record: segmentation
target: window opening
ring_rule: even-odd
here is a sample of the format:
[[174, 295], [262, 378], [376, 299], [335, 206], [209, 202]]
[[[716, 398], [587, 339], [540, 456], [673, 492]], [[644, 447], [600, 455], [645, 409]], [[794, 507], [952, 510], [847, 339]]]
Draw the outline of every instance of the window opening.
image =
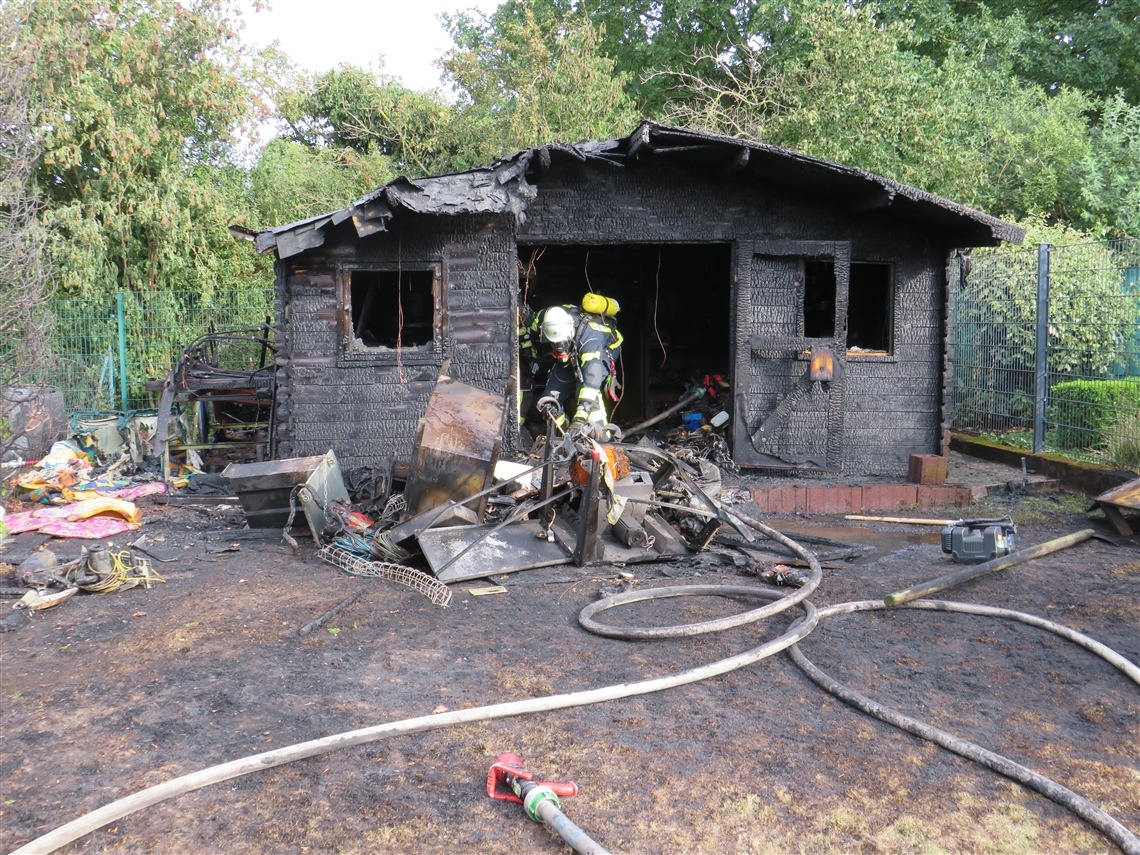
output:
[[350, 316], [354, 338], [358, 339], [366, 348], [407, 348], [425, 345], [434, 341], [435, 327], [434, 270], [352, 270], [350, 281]]
[[836, 284], [834, 261], [807, 260], [804, 264], [804, 301], [803, 306], [804, 328], [804, 336], [808, 338], [832, 338], [835, 333]]
[[892, 285], [891, 265], [883, 263], [852, 263], [849, 287], [848, 330], [846, 344], [848, 350], [891, 352]]

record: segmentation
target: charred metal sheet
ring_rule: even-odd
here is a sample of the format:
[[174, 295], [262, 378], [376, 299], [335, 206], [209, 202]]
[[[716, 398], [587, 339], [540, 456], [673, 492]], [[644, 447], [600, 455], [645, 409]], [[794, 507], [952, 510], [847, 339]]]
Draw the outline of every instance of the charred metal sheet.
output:
[[464, 526], [424, 531], [416, 538], [433, 571], [437, 568], [446, 568], [435, 575], [439, 580], [447, 583], [570, 563], [570, 551], [557, 542], [551, 543], [539, 537], [541, 522], [535, 520], [521, 522], [491, 532], [494, 526]]
[[305, 485], [309, 489], [300, 491], [300, 502], [314, 538], [318, 542], [327, 520], [322, 509], [333, 501], [350, 502], [335, 454], [331, 450], [323, 455], [247, 464], [230, 463], [222, 474], [237, 495], [250, 528], [284, 527], [290, 516], [293, 490], [299, 485]]
[[[465, 384], [441, 375], [419, 427], [412, 473], [405, 492], [409, 512], [414, 515], [450, 501], [461, 502], [481, 493], [493, 484], [493, 470], [497, 461], [506, 415], [505, 398]], [[480, 495], [472, 508], [481, 519], [487, 498]]]

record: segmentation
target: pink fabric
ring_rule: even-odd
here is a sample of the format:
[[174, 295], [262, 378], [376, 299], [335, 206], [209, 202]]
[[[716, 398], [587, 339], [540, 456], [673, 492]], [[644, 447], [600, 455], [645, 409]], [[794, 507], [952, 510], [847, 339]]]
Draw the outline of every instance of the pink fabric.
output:
[[111, 489], [95, 488], [99, 495], [130, 500], [146, 496], [164, 494], [168, 491], [165, 483], [158, 481], [139, 484], [128, 488]]
[[132, 524], [119, 517], [100, 515], [88, 519], [71, 522], [66, 520], [49, 522], [39, 528], [39, 532], [62, 538], [101, 539], [140, 528], [140, 524]]
[[9, 533], [14, 535], [24, 532], [38, 530], [51, 522], [64, 520], [72, 512], [74, 505], [42, 507], [35, 510], [17, 513], [4, 516], [4, 523]]

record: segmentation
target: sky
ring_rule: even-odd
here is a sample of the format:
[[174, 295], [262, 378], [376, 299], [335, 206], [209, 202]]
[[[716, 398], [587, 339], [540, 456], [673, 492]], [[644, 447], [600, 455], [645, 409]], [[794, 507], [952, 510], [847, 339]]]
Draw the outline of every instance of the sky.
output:
[[244, 14], [245, 28], [240, 35], [244, 44], [266, 46], [275, 40], [279, 41], [283, 51], [302, 67], [314, 72], [324, 71], [345, 63], [386, 73], [397, 78], [408, 88], [419, 91], [441, 87], [438, 69], [431, 64], [453, 45], [439, 18], [439, 14], [477, 9], [488, 13], [498, 6], [499, 0], [268, 0], [270, 8], [254, 12], [252, 2]]

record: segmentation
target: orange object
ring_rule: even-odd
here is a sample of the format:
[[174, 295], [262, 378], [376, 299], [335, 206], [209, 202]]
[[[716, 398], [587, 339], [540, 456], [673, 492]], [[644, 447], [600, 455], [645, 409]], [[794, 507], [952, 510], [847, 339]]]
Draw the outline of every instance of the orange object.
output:
[[810, 364], [810, 379], [813, 381], [831, 381], [834, 377], [834, 355], [829, 349], [819, 349], [812, 352]]
[[[601, 445], [601, 449], [613, 481], [617, 481], [629, 475], [630, 469], [629, 459], [626, 453], [621, 449], [611, 445]], [[588, 484], [589, 474], [581, 462], [579, 457], [575, 457], [572, 462], [570, 468], [571, 479], [576, 485], [584, 487]]]

